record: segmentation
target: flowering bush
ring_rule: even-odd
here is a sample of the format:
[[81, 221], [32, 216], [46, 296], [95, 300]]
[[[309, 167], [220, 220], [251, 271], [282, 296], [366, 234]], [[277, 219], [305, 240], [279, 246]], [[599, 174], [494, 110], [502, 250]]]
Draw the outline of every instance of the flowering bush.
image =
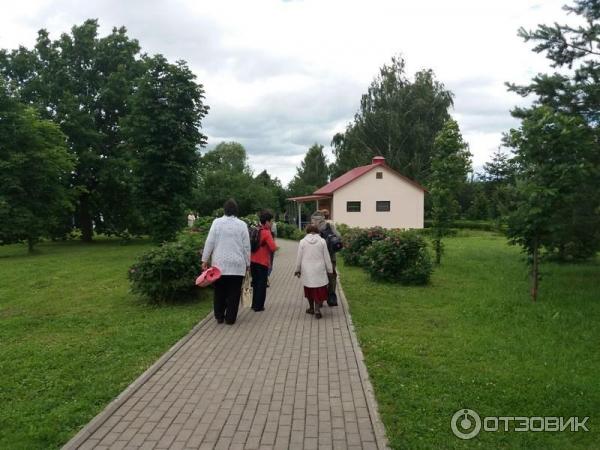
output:
[[129, 270], [128, 275], [131, 285], [131, 290], [153, 302], [164, 301], [170, 301], [191, 295], [195, 288], [195, 280], [201, 271], [201, 256], [205, 238], [205, 234], [195, 233], [184, 233], [174, 242], [167, 243], [142, 255], [138, 260]]
[[389, 231], [384, 239], [372, 243], [365, 251], [361, 261], [364, 265], [366, 270], [374, 279], [391, 281], [406, 284], [424, 285], [428, 283], [432, 272], [432, 263], [425, 239], [414, 231]]
[[362, 256], [363, 256], [365, 251], [373, 242], [383, 240], [386, 236], [386, 231], [380, 227], [373, 227], [375, 228], [366, 229], [352, 228], [345, 230], [343, 237], [344, 247], [341, 253], [346, 264], [355, 266], [360, 264]]

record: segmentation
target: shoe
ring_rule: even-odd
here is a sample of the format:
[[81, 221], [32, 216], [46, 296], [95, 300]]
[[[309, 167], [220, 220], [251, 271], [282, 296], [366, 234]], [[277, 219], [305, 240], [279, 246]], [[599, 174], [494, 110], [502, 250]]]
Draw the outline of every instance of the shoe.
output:
[[265, 308], [263, 307], [261, 308], [251, 308], [256, 312], [261, 312], [265, 310]]
[[235, 320], [233, 321], [225, 321], [225, 324], [228, 325], [233, 325], [235, 324]]
[[224, 319], [222, 318], [218, 318], [216, 319], [218, 324], [222, 324], [224, 323]]
[[306, 311], [307, 314], [314, 314], [314, 309], [312, 308], [308, 308]]
[[315, 318], [317, 319], [321, 319], [322, 317], [322, 316], [321, 312], [316, 312], [315, 314]]

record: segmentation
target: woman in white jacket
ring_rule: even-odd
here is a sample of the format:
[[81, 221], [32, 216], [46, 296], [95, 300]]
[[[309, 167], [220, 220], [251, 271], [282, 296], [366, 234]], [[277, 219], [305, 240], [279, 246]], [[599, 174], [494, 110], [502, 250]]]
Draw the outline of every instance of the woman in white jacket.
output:
[[301, 278], [304, 288], [304, 294], [309, 304], [309, 308], [305, 311], [310, 314], [314, 314], [318, 320], [322, 317], [320, 310], [322, 303], [328, 299], [328, 284], [329, 280], [328, 275], [333, 272], [332, 264], [326, 242], [319, 234], [318, 228], [314, 225], [309, 225], [306, 229], [307, 235], [300, 241], [297, 255], [295, 275]]

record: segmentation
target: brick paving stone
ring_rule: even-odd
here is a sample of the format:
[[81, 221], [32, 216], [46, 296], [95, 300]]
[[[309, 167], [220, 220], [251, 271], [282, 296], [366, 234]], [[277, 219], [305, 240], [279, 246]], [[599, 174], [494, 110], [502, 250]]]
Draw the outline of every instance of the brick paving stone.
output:
[[376, 449], [387, 448], [373, 399], [364, 393], [371, 392], [345, 300], [341, 294], [339, 307], [323, 309], [323, 320], [304, 313], [306, 307], [300, 282], [293, 275], [297, 243], [281, 240], [267, 296], [266, 311], [257, 313], [242, 307], [235, 326], [219, 325], [211, 316], [205, 319], [155, 366], [67, 444], [64, 449], [136, 448], [179, 449], [220, 448], [243, 449], [346, 449], [353, 448]]

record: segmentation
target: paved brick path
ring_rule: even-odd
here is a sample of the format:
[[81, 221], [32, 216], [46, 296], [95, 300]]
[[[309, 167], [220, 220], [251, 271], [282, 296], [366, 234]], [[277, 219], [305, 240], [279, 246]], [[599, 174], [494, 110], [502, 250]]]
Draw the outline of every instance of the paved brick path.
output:
[[324, 308], [323, 320], [307, 315], [300, 282], [292, 275], [297, 243], [279, 240], [281, 250], [277, 255], [265, 311], [260, 313], [242, 308], [235, 326], [219, 325], [211, 315], [200, 323], [69, 442], [63, 448], [128, 449], [369, 449], [385, 448], [386, 443], [371, 392], [360, 350], [357, 344], [345, 301], [336, 308]]

